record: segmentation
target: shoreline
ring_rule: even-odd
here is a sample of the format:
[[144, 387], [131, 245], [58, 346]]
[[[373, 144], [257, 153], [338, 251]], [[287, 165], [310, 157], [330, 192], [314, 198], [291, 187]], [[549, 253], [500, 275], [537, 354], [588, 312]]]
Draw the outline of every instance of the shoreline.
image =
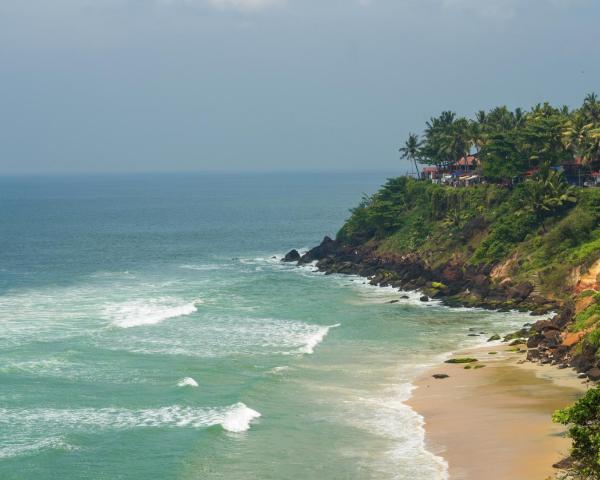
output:
[[[545, 480], [559, 472], [551, 466], [567, 456], [571, 442], [563, 435], [564, 427], [552, 423], [551, 416], [555, 409], [566, 407], [586, 391], [588, 384], [575, 376], [571, 370], [539, 365], [525, 360], [524, 350], [518, 353], [504, 344], [492, 344], [469, 348], [453, 354], [451, 358], [468, 357], [479, 359], [466, 369], [464, 364], [442, 363], [428, 369], [413, 381], [414, 390], [406, 404], [424, 418], [426, 448], [432, 453], [443, 458], [448, 463], [450, 480], [539, 480]], [[435, 379], [433, 374], [447, 374], [449, 378]]]
[[[562, 333], [573, 320], [576, 311], [573, 304], [549, 300], [533, 292], [533, 285], [527, 282], [514, 287], [501, 287], [487, 296], [472, 295], [478, 290], [479, 277], [465, 278], [439, 288], [435, 281], [426, 280], [432, 273], [413, 258], [379, 258], [357, 250], [353, 251], [326, 237], [321, 244], [301, 256], [295, 251], [288, 253], [283, 261], [297, 261], [298, 265], [312, 264], [326, 274], [349, 274], [364, 278], [373, 286], [390, 287], [401, 293], [409, 291], [421, 293], [420, 301], [436, 300], [446, 307], [479, 308], [496, 312], [521, 311], [539, 318], [505, 337], [505, 341], [518, 338], [527, 340], [518, 353], [504, 342], [486, 343], [449, 353], [451, 357], [474, 356], [484, 368], [465, 369], [465, 365], [443, 363], [427, 369], [412, 381], [413, 389], [411, 397], [404, 403], [422, 417], [426, 449], [446, 462], [450, 480], [547, 480], [556, 479], [560, 471], [552, 466], [569, 456], [571, 441], [566, 435], [566, 428], [552, 423], [552, 414], [557, 410], [571, 405], [596, 383], [577, 377], [576, 373], [586, 373], [588, 379], [597, 380], [589, 371], [589, 359], [580, 356], [573, 361], [571, 349], [562, 344]], [[447, 379], [433, 379], [432, 375], [438, 373], [449, 374]], [[463, 287], [468, 297], [459, 292]]]

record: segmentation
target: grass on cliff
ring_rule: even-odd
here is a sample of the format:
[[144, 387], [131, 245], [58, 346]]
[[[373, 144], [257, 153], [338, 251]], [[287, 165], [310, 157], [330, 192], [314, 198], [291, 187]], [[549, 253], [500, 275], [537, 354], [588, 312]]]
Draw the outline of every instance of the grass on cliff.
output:
[[531, 209], [533, 182], [526, 182], [511, 189], [495, 185], [479, 185], [466, 188], [453, 188], [401, 177], [390, 179], [373, 197], [365, 197], [338, 234], [338, 240], [353, 245], [372, 243], [382, 255], [416, 254], [434, 268], [452, 260], [476, 267], [494, 266], [511, 259], [509, 273], [514, 280], [533, 280], [543, 292], [559, 296], [567, 290], [569, 277], [576, 266], [581, 266], [584, 272], [600, 255], [600, 189], [579, 189], [575, 191], [576, 201], [564, 203], [549, 211]]

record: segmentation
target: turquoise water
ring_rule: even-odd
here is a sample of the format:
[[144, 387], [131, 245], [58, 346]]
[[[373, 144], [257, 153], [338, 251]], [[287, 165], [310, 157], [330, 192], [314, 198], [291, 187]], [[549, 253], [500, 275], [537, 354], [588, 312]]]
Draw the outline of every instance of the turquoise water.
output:
[[416, 293], [403, 300], [397, 291], [370, 287], [359, 278], [321, 275], [310, 266], [301, 268], [280, 263], [281, 255], [291, 248], [309, 248], [327, 234], [333, 235], [364, 192], [373, 192], [385, 179], [385, 174], [271, 175], [196, 175], [0, 178], [0, 479], [443, 479], [446, 463], [424, 449], [422, 419], [402, 403], [411, 394], [410, 382], [419, 371], [452, 350], [479, 340], [465, 336], [472, 327], [488, 332], [503, 331], [526, 321], [523, 315], [448, 309], [434, 303], [421, 304]]

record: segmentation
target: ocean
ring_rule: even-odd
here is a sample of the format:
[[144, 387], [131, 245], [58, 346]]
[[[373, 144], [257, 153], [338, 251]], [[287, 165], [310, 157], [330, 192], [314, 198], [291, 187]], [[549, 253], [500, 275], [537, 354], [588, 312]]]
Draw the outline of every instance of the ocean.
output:
[[[321, 274], [312, 266], [299, 267], [279, 261], [288, 250], [312, 248], [327, 234], [333, 237], [363, 193], [373, 193], [389, 174], [318, 173], [286, 174], [169, 174], [0, 178], [0, 479], [145, 479], [291, 479], [378, 479], [433, 480], [447, 478], [446, 461], [426, 450], [422, 418], [403, 403], [412, 392], [411, 380], [425, 368], [443, 359], [448, 353], [524, 324], [529, 318], [523, 314], [445, 308], [436, 302], [421, 303], [417, 291], [404, 298], [394, 289], [373, 287], [358, 277]], [[486, 335], [468, 337], [471, 328]]]

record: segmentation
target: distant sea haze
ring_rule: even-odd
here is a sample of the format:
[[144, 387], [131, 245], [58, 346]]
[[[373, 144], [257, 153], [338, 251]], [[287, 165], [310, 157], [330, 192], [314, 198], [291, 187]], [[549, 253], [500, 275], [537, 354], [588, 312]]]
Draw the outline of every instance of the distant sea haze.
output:
[[373, 193], [389, 174], [165, 175], [86, 177], [25, 177], [0, 179], [0, 356], [0, 479], [156, 478], [177, 479], [319, 478], [432, 480], [447, 478], [446, 461], [425, 449], [422, 419], [403, 403], [410, 395], [414, 376], [449, 352], [482, 340], [467, 336], [470, 327], [491, 334], [523, 324], [525, 315], [446, 308], [434, 302], [420, 303], [416, 291], [404, 298], [394, 289], [373, 287], [356, 277], [320, 274], [312, 265], [299, 267], [279, 261], [290, 248], [306, 249], [318, 243], [325, 234], [333, 236], [364, 193]]

